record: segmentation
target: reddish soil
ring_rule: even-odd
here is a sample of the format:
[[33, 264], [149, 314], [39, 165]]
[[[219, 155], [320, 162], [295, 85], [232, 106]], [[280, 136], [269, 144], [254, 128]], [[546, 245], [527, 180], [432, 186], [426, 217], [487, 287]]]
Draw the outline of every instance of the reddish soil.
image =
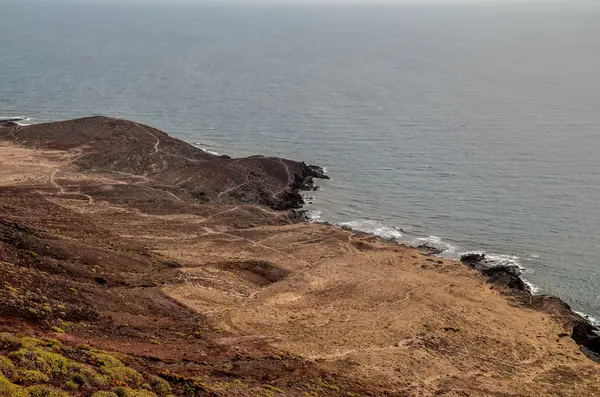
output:
[[332, 227], [298, 222], [298, 190], [312, 187], [319, 170], [291, 160], [260, 157], [234, 159], [215, 157], [147, 126], [120, 120], [97, 117], [33, 126], [0, 128], [0, 293], [0, 328], [13, 332], [52, 336], [71, 346], [86, 344], [100, 349], [128, 354], [134, 367], [160, 376], [174, 384], [193, 384], [195, 395], [250, 396], [260, 395], [377, 396], [600, 396], [600, 366], [585, 356], [570, 337], [574, 327], [559, 304], [550, 299], [528, 300], [507, 290], [505, 282], [489, 283], [482, 275], [462, 264], [433, 257], [426, 249], [411, 249]]

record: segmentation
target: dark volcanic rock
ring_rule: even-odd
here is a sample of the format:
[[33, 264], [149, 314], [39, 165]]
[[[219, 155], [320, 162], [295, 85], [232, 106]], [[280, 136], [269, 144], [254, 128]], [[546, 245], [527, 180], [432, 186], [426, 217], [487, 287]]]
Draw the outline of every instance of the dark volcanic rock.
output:
[[589, 357], [600, 363], [600, 329], [592, 325], [585, 319], [581, 318], [573, 327], [572, 339], [586, 350], [583, 351], [588, 354]]
[[515, 266], [489, 266], [485, 254], [469, 253], [461, 256], [461, 262], [480, 271], [483, 275], [487, 277], [489, 282], [494, 285], [507, 288], [517, 301], [527, 306], [531, 306], [540, 311], [548, 313], [560, 320], [564, 325], [566, 329], [570, 330], [572, 339], [579, 345], [584, 353], [593, 360], [600, 362], [600, 329], [591, 324], [588, 320], [573, 311], [570, 306], [561, 299], [557, 297], [545, 295], [532, 295], [529, 286], [520, 278], [521, 270]]
[[312, 176], [313, 178], [324, 179], [330, 179], [330, 178], [327, 174], [326, 176], [324, 169], [321, 167], [313, 165], [307, 165], [304, 163], [302, 163], [305, 168], [304, 172], [308, 175]]
[[514, 290], [523, 291], [529, 291], [529, 288], [520, 277], [521, 272], [520, 269], [514, 266], [497, 266], [493, 267], [487, 268], [481, 270], [482, 274], [488, 277], [489, 282], [495, 285], [504, 286]]
[[487, 258], [485, 254], [473, 253], [467, 253], [462, 255], [461, 256], [460, 261], [472, 267], [476, 267]]

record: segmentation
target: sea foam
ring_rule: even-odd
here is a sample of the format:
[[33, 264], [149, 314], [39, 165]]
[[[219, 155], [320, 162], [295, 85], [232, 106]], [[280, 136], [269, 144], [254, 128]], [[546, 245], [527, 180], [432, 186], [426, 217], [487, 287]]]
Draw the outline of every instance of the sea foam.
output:
[[455, 253], [458, 252], [458, 247], [444, 240], [440, 237], [436, 236], [430, 236], [426, 237], [420, 237], [414, 238], [406, 244], [413, 247], [426, 246], [434, 248], [441, 251], [440, 255], [445, 257], [447, 256], [454, 260], [456, 256]]
[[402, 229], [397, 228], [385, 225], [385, 224], [372, 220], [354, 220], [356, 221], [351, 221], [339, 223], [338, 226], [344, 227], [348, 228], [352, 230], [366, 233], [378, 236], [388, 240], [392, 240], [396, 242], [401, 243], [402, 235]]
[[206, 147], [211, 145], [208, 145], [199, 143], [195, 143], [195, 146], [206, 153], [211, 154], [216, 156], [220, 156], [221, 154], [218, 152], [208, 149], [208, 147]]

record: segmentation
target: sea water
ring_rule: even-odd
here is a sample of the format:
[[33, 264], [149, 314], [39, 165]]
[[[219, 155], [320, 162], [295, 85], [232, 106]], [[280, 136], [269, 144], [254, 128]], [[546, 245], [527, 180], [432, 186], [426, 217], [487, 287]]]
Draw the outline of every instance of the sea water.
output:
[[0, 114], [4, 117], [19, 115], [31, 117], [30, 123], [98, 114], [127, 118], [151, 125], [209, 151], [239, 156], [257, 153], [285, 156], [326, 167], [333, 180], [323, 182], [308, 208], [316, 218], [415, 245], [426, 244], [439, 248], [444, 256], [458, 258], [463, 251], [484, 251], [498, 263], [523, 267], [525, 279], [540, 293], [558, 294], [579, 311], [600, 318], [600, 8], [595, 2], [571, 2], [567, 4], [508, 5], [224, 7], [169, 5], [3, 1], [0, 25]]

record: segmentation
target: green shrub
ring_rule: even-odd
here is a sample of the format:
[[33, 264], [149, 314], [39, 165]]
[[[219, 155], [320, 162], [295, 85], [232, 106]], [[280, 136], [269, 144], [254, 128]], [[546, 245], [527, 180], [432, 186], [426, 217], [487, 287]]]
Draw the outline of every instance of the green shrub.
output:
[[23, 370], [18, 379], [23, 380], [28, 383], [46, 383], [50, 381], [50, 378], [45, 374], [37, 370]]
[[100, 353], [94, 352], [91, 357], [91, 362], [99, 367], [99, 371], [104, 374], [110, 384], [115, 384], [124, 383], [130, 386], [139, 387], [139, 386], [143, 380], [143, 378], [138, 372], [131, 368], [126, 367], [120, 360], [113, 356], [105, 353]]
[[69, 397], [68, 393], [50, 386], [46, 386], [34, 385], [36, 386], [31, 386], [26, 389], [30, 397]]
[[106, 391], [99, 391], [94, 393], [93, 393], [91, 397], [120, 397], [118, 396], [114, 392]]
[[80, 369], [76, 369], [77, 372], [75, 372], [71, 375], [70, 380], [79, 386], [88, 387], [90, 382], [84, 373], [80, 372]]
[[0, 356], [0, 375], [3, 375], [10, 379], [15, 375], [15, 367], [11, 360], [4, 356]]
[[4, 348], [9, 348], [12, 350], [17, 349], [21, 347], [21, 343], [19, 338], [15, 337], [13, 334], [6, 332], [0, 332], [0, 345]]
[[[77, 377], [80, 381], [84, 379], [90, 384], [94, 386], [103, 388], [109, 386], [110, 384], [109, 380], [104, 376], [100, 374], [91, 368], [84, 367], [77, 370], [78, 374], [82, 375], [82, 378]], [[78, 382], [77, 378], [73, 378], [74, 382]]]
[[[71, 362], [70, 360], [56, 353], [50, 352], [38, 347], [31, 348], [22, 348], [15, 352], [11, 352], [8, 357], [21, 366], [33, 370], [38, 370], [50, 376], [60, 376], [67, 375]], [[47, 344], [47, 342], [37, 340], [42, 343]]]
[[5, 376], [0, 375], [0, 397], [30, 397], [30, 394], [23, 388], [19, 386], [14, 384], [4, 377]]
[[162, 397], [165, 397], [171, 393], [171, 387], [169, 383], [165, 380], [159, 377], [153, 377], [152, 380], [151, 385], [158, 395]]
[[146, 390], [135, 390], [130, 388], [124, 387], [118, 387], [113, 390], [117, 397], [157, 397], [156, 394]]
[[194, 390], [190, 385], [186, 383], [186, 384], [183, 385], [181, 389], [182, 392], [185, 397], [195, 397], [196, 394]]
[[63, 386], [65, 389], [74, 391], [75, 390], [79, 389], [80, 385], [74, 381], [72, 380], [67, 380]]

